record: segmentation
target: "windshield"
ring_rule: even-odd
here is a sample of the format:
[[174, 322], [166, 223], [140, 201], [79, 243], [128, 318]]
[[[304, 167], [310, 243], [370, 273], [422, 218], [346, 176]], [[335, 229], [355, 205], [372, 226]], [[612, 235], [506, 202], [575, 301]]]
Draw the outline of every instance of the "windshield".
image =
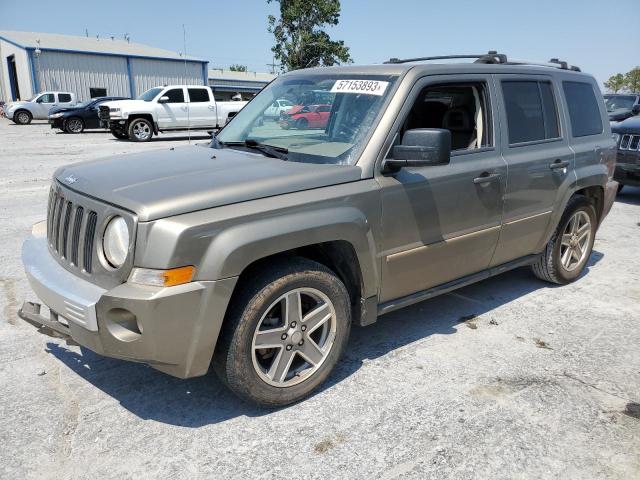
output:
[[635, 102], [636, 97], [632, 95], [610, 95], [612, 96], [604, 95], [606, 107], [608, 112], [611, 112], [618, 109], [622, 109], [631, 110]]
[[163, 88], [156, 87], [148, 90], [140, 95], [135, 99], [140, 100], [142, 100], [146, 102], [149, 102], [153, 100], [163, 89]]
[[32, 102], [41, 94], [36, 94], [30, 97], [30, 98], [25, 101], [29, 102]]
[[280, 152], [277, 156], [286, 160], [306, 163], [355, 164], [368, 134], [377, 120], [397, 78], [389, 75], [328, 75], [308, 74], [290, 74], [276, 79], [243, 108], [212, 142], [213, 148], [237, 148], [255, 151], [257, 147], [275, 147]]

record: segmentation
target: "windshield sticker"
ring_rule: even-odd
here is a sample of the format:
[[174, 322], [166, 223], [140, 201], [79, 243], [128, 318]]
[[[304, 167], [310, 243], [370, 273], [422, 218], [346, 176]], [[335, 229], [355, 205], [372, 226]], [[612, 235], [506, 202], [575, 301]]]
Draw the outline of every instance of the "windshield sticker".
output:
[[385, 81], [369, 80], [337, 80], [330, 91], [333, 93], [343, 93], [362, 94], [379, 96], [383, 95], [389, 83]]

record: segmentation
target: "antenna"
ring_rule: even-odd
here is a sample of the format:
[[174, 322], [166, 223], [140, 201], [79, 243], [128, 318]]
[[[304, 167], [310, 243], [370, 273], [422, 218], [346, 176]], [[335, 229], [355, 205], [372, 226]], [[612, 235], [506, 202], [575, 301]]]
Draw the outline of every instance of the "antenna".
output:
[[[186, 29], [185, 24], [182, 24], [183, 30], [183, 40], [184, 62], [184, 69], [185, 73], [184, 80], [186, 85], [187, 77], [187, 58], [186, 35]], [[187, 122], [188, 130], [187, 128], [188, 136], [188, 144], [190, 145], [191, 141], [190, 128], [191, 127], [190, 120], [190, 101], [187, 105]], [[188, 88], [187, 91], [188, 94]]]

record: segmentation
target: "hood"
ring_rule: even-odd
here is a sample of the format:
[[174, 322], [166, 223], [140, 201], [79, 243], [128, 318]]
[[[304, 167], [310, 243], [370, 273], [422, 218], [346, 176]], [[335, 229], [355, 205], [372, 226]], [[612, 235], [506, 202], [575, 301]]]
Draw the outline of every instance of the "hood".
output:
[[58, 182], [68, 188], [134, 212], [140, 221], [149, 221], [174, 215], [277, 195], [355, 181], [361, 179], [361, 168], [353, 166], [306, 164], [265, 157], [261, 154], [230, 149], [217, 150], [200, 146], [190, 146], [118, 156], [61, 167], [54, 175]]
[[55, 107], [50, 109], [48, 115], [53, 115], [51, 114], [57, 113], [73, 111], [81, 109], [80, 107], [76, 106], [69, 106], [67, 107]]
[[111, 101], [102, 103], [100, 106], [106, 106], [110, 108], [120, 108], [124, 112], [131, 110], [143, 108], [144, 109], [149, 109], [153, 102], [146, 102], [143, 100], [119, 100], [117, 101]]
[[636, 135], [640, 134], [640, 116], [634, 116], [616, 124], [611, 126], [612, 132], [620, 134], [627, 134], [627, 133]]
[[607, 113], [610, 121], [621, 121], [633, 115], [633, 113], [631, 109], [619, 108], [621, 109], [616, 109]]
[[24, 105], [28, 104], [30, 102], [24, 101], [11, 101], [13, 102], [9, 102], [6, 106], [6, 109], [12, 108], [17, 106]]

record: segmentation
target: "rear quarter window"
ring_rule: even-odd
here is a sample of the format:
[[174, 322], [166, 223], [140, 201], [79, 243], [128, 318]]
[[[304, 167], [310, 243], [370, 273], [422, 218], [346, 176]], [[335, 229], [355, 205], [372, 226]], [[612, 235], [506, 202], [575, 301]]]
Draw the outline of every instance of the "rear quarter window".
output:
[[569, 81], [563, 81], [563, 88], [568, 108], [572, 134], [573, 137], [579, 137], [602, 134], [603, 126], [599, 107], [593, 87], [590, 83]]
[[59, 102], [64, 103], [72, 102], [71, 101], [71, 95], [66, 93], [60, 93], [59, 95], [58, 93]]

